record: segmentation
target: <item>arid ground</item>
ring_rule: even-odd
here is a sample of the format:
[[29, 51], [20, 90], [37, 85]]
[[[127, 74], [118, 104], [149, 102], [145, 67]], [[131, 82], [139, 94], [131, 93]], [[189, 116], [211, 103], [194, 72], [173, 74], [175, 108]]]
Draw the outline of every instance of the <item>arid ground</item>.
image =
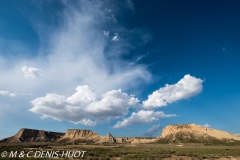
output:
[[[45, 151], [49, 150], [56, 151], [75, 151], [79, 150], [82, 151], [86, 151], [83, 158], [81, 157], [77, 159], [96, 160], [112, 160], [116, 159], [131, 160], [186, 160], [216, 160], [214, 159], [221, 160], [240, 160], [240, 145], [235, 145], [229, 146], [225, 145], [206, 145], [199, 143], [194, 143], [162, 144], [155, 143], [149, 144], [98, 144], [100, 145], [92, 144], [68, 144], [37, 142], [26, 142], [21, 143], [0, 143], [0, 153], [7, 151], [25, 151], [26, 153], [30, 151], [38, 151], [40, 150]], [[29, 158], [26, 157], [18, 159], [38, 159], [38, 158]], [[11, 159], [10, 157], [6, 158], [0, 157], [0, 159]], [[64, 159], [75, 159], [73, 158], [61, 158]], [[44, 158], [39, 158], [40, 160]], [[55, 157], [51, 159], [56, 159]]]

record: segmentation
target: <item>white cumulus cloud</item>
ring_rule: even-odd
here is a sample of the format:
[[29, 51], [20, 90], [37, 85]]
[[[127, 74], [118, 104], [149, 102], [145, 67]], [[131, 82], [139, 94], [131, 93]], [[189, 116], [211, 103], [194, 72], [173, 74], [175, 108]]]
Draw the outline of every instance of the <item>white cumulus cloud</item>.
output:
[[156, 125], [153, 125], [145, 134], [144, 132], [144, 136], [154, 136], [161, 128], [160, 124]]
[[198, 94], [202, 91], [203, 85], [202, 87], [203, 80], [199, 79], [201, 78], [196, 78], [188, 74], [187, 74], [177, 83], [172, 85], [166, 84], [166, 86], [161, 88], [160, 89], [155, 91], [150, 95], [149, 95], [147, 100], [145, 101], [143, 101], [143, 107], [146, 108], [155, 108], [165, 106], [176, 101], [189, 98]]
[[102, 97], [97, 96], [92, 87], [86, 85], [84, 86], [79, 86], [75, 89], [78, 91], [71, 96], [67, 97], [55, 94], [48, 94], [44, 97], [37, 98], [31, 101], [31, 104], [34, 106], [29, 110], [32, 112], [42, 114], [43, 118], [50, 117], [59, 120], [66, 120], [77, 124], [81, 124], [93, 126], [98, 122], [107, 121], [123, 116], [128, 113], [128, 109], [132, 106], [136, 105], [140, 101], [131, 95], [124, 93], [120, 90], [113, 90], [106, 93], [101, 96]]
[[155, 111], [151, 110], [145, 111], [146, 110], [141, 110], [137, 112], [133, 112], [131, 116], [130, 117], [125, 119], [122, 121], [118, 121], [117, 124], [114, 125], [113, 128], [123, 128], [127, 127], [131, 125], [139, 124], [150, 123], [156, 121], [157, 121], [161, 118], [167, 118], [177, 116], [174, 114], [165, 114], [164, 112], [160, 111]]
[[85, 111], [86, 111], [96, 118], [107, 117], [108, 117], [108, 121], [109, 120], [122, 116], [126, 115], [128, 113], [128, 109], [132, 106], [135, 106], [139, 101], [138, 99], [128, 95], [127, 93], [121, 93], [123, 92], [119, 89], [120, 90], [113, 90], [106, 93], [102, 95], [102, 99], [99, 101], [94, 102], [87, 106]]
[[93, 88], [90, 86], [85, 85], [83, 86], [79, 86], [75, 89], [78, 91], [71, 96], [67, 98], [67, 102], [74, 105], [83, 105], [87, 104], [96, 100], [96, 93], [95, 93]]
[[43, 76], [38, 73], [42, 70], [41, 69], [30, 67], [24, 66], [23, 68], [22, 66], [22, 71], [24, 74], [25, 78], [30, 79], [40, 78]]

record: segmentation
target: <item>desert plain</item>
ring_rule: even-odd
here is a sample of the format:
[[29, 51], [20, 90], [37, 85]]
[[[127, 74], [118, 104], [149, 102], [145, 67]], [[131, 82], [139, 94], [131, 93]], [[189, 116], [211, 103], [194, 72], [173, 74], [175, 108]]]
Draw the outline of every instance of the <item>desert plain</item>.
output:
[[[22, 129], [14, 136], [1, 140], [0, 145], [0, 153], [5, 152], [15, 151], [28, 153], [30, 151], [33, 153], [37, 151], [59, 151], [59, 153], [69, 151], [69, 152], [80, 151], [84, 151], [84, 155], [77, 158], [71, 157], [56, 157], [52, 158], [26, 157], [19, 158], [17, 156], [13, 158], [5, 157], [4, 158], [0, 156], [1, 159], [75, 159], [98, 160], [240, 160], [240, 138], [238, 135], [234, 135], [227, 132], [200, 126], [193, 124], [184, 124], [182, 125], [170, 125], [163, 129], [162, 134], [157, 137], [115, 137], [110, 134], [105, 136], [101, 136], [88, 130], [69, 130], [64, 134], [56, 133], [57, 137], [51, 132], [32, 130], [26, 129]], [[53, 136], [50, 138], [46, 136]]]

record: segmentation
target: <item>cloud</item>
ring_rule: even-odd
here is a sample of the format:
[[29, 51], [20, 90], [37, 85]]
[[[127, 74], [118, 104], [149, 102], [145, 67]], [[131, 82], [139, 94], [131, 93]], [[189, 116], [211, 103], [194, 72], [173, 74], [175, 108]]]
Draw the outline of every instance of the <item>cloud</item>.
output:
[[25, 78], [30, 79], [40, 78], [43, 76], [38, 73], [39, 72], [41, 71], [41, 69], [30, 67], [24, 66], [23, 68], [22, 66], [22, 71], [24, 74]]
[[127, 114], [128, 113], [128, 109], [132, 106], [135, 106], [139, 101], [138, 99], [128, 95], [127, 93], [121, 93], [123, 92], [119, 89], [120, 90], [113, 90], [103, 94], [101, 100], [97, 101], [92, 103], [86, 107], [85, 111], [91, 114], [93, 117], [98, 118], [107, 117], [108, 120], [118, 118]]
[[107, 18], [112, 21], [112, 22], [117, 23], [117, 20], [114, 14], [109, 14], [109, 16]]
[[196, 78], [188, 74], [187, 74], [177, 83], [172, 85], [166, 84], [166, 86], [161, 88], [160, 89], [155, 91], [150, 95], [149, 95], [147, 100], [145, 101], [143, 101], [143, 107], [146, 108], [156, 108], [164, 106], [166, 106], [170, 103], [183, 99], [185, 99], [189, 98], [198, 94], [202, 91], [203, 85], [202, 87], [203, 80], [199, 79], [201, 78]]
[[9, 95], [9, 91], [0, 91], [0, 94], [3, 95]]
[[116, 42], [120, 40], [119, 34], [117, 33], [115, 33], [115, 36], [113, 36], [112, 40], [110, 40]]
[[211, 126], [210, 125], [206, 123], [204, 126], [205, 127], [210, 128]]
[[109, 31], [105, 31], [104, 29], [103, 34], [107, 37], [108, 37], [110, 32]]
[[[106, 3], [101, 1], [97, 3], [85, 0], [73, 3], [70, 1], [59, 1], [63, 8], [58, 13], [59, 17], [59, 21], [57, 25], [53, 25], [53, 23], [46, 23], [45, 19], [46, 15], [38, 9], [44, 9], [45, 5], [41, 4], [28, 12], [35, 12], [26, 19], [33, 27], [40, 40], [40, 43], [36, 50], [28, 50], [28, 55], [31, 55], [30, 58], [24, 55], [17, 59], [13, 56], [9, 57], [0, 56], [0, 70], [1, 76], [0, 87], [8, 90], [12, 90], [16, 89], [16, 93], [32, 93], [35, 98], [40, 97], [53, 92], [62, 95], [69, 95], [73, 89], [77, 86], [86, 84], [93, 87], [96, 93], [100, 95], [109, 91], [121, 88], [124, 92], [135, 90], [141, 84], [146, 84], [152, 80], [152, 75], [148, 70], [147, 66], [142, 64], [133, 64], [123, 59], [119, 56], [129, 51], [129, 46], [133, 46], [132, 41], [125, 40], [124, 43], [113, 43], [107, 39], [103, 34], [104, 27], [106, 32], [115, 32], [119, 29], [121, 33], [131, 37], [131, 34], [119, 24], [109, 24], [107, 17], [108, 13], [102, 8], [113, 8], [110, 3]], [[28, 79], [37, 79], [45, 76], [39, 81], [27, 81], [22, 78], [22, 73]], [[18, 50], [11, 53], [15, 55], [19, 52], [26, 53], [25, 50]], [[28, 44], [24, 41], [18, 44], [27, 48]], [[29, 2], [33, 7], [36, 3]], [[1, 39], [2, 44], [8, 43]], [[116, 10], [113, 14], [118, 14]], [[20, 72], [19, 68], [23, 69]]]
[[125, 119], [122, 121], [118, 121], [117, 124], [114, 125], [113, 128], [123, 128], [127, 127], [131, 125], [141, 124], [155, 122], [153, 121], [157, 121], [161, 118], [167, 118], [177, 116], [174, 114], [165, 114], [164, 112], [160, 111], [155, 111], [151, 110], [147, 111], [143, 110], [141, 110], [137, 112], [133, 112], [131, 116], [130, 117]]
[[[112, 22], [117, 22], [116, 18], [118, 9], [112, 9], [112, 6], [102, 1], [95, 2], [86, 0], [76, 1], [59, 1], [61, 8], [53, 11], [58, 18], [49, 16], [43, 10], [49, 11], [45, 7], [44, 3], [37, 3], [37, 8], [34, 2], [29, 2], [32, 7], [28, 19], [24, 19], [29, 27], [34, 30], [39, 42], [34, 49], [27, 46], [35, 46], [24, 41], [20, 41], [14, 50], [10, 50], [13, 55], [20, 53], [24, 53], [21, 58], [0, 56], [0, 70], [1, 76], [0, 87], [9, 90], [13, 90], [17, 93], [32, 93], [32, 95], [24, 98], [20, 97], [24, 111], [30, 110], [32, 112], [39, 114], [44, 118], [51, 118], [57, 120], [66, 120], [78, 124], [82, 124], [92, 126], [102, 122], [108, 122], [112, 120], [126, 115], [129, 111], [130, 107], [134, 107], [140, 105], [139, 100], [132, 95], [126, 93], [132, 93], [152, 80], [152, 73], [149, 72], [147, 65], [132, 63], [129, 58], [127, 61], [120, 56], [131, 52], [136, 48], [144, 45], [152, 39], [148, 31], [140, 29], [134, 29], [128, 30], [119, 23], [112, 24]], [[150, 123], [165, 117], [172, 117], [176, 115], [167, 115], [159, 111], [146, 111], [142, 110], [137, 112], [133, 112], [130, 117], [118, 122], [114, 127], [119, 128], [135, 124]], [[15, 44], [15, 41], [7, 40], [1, 38], [1, 44]], [[150, 99], [144, 102], [145, 107], [149, 108], [148, 104], [155, 106], [149, 95]], [[40, 78], [44, 75], [41, 81], [26, 81], [22, 76], [23, 73], [26, 79], [35, 79]], [[7, 106], [14, 106], [12, 101], [6, 99]], [[14, 97], [15, 93], [5, 92], [1, 93]], [[132, 3], [128, 0], [128, 8], [132, 8]], [[5, 51], [11, 49], [12, 45], [6, 46]], [[50, 18], [54, 18], [53, 23], [48, 23]], [[76, 92], [72, 94], [73, 88], [76, 88]], [[110, 33], [116, 33], [112, 38]], [[27, 66], [37, 66], [37, 68], [29, 67]], [[22, 116], [29, 113], [23, 112]], [[30, 101], [30, 105], [24, 105]], [[105, 37], [109, 36], [111, 41]], [[144, 57], [142, 55], [137, 61]], [[20, 8], [25, 6], [20, 4]]]
[[14, 93], [11, 93], [8, 91], [0, 91], [0, 95], [11, 96], [9, 97], [14, 97], [18, 94]]
[[10, 93], [9, 95], [10, 97], [14, 97], [18, 94], [14, 93]]
[[144, 132], [144, 136], [150, 136], [148, 137], [153, 136], [160, 130], [161, 130], [161, 127], [159, 123], [158, 125], [153, 125], [145, 134]]
[[92, 87], [86, 85], [82, 86], [79, 86], [75, 89], [78, 91], [71, 96], [67, 97], [55, 94], [48, 94], [44, 97], [37, 98], [31, 101], [31, 104], [34, 106], [29, 110], [35, 113], [42, 114], [43, 119], [48, 117], [59, 120], [66, 120], [74, 123], [79, 124], [94, 126], [99, 122], [109, 121], [113, 119], [118, 118], [127, 114], [130, 107], [135, 105], [140, 101], [131, 95], [124, 93], [120, 90], [113, 90], [106, 93], [101, 96], [102, 97], [97, 96]]
[[134, 10], [134, 5], [132, 1], [131, 0], [127, 0], [127, 6], [132, 10]]
[[[31, 10], [29, 16], [25, 21], [30, 21], [28, 25], [32, 25], [40, 44], [35, 47], [32, 51], [27, 42], [23, 41], [19, 43], [21, 51], [17, 50], [11, 50], [13, 55], [20, 52], [24, 54], [19, 58], [12, 56], [8, 56], [0, 55], [0, 70], [1, 76], [0, 87], [9, 90], [13, 90], [17, 93], [25, 93], [24, 97], [20, 95], [18, 100], [21, 102], [19, 117], [32, 116], [38, 114], [43, 118], [49, 118], [60, 121], [65, 120], [77, 124], [81, 124], [90, 126], [94, 126], [99, 123], [104, 123], [126, 115], [131, 107], [139, 104], [139, 100], [130, 94], [125, 94], [135, 92], [139, 85], [144, 85], [152, 81], [152, 75], [148, 70], [147, 65], [130, 63], [122, 58], [122, 55], [126, 54], [134, 44], [127, 37], [132, 37], [133, 34], [117, 23], [113, 25], [106, 16], [113, 13], [107, 13], [104, 9], [108, 4], [99, 0], [98, 3], [92, 1], [84, 0], [72, 3], [71, 1], [58, 1], [62, 6], [62, 10], [57, 10], [59, 15], [56, 24], [50, 23], [46, 23], [45, 19], [46, 15], [42, 11], [46, 5], [37, 4], [40, 5]], [[111, 43], [112, 36], [110, 33], [117, 33], [120, 32], [127, 39], [118, 43]], [[8, 98], [2, 97], [6, 99], [1, 102], [4, 106], [8, 106], [9, 110], [16, 111], [16, 108], [9, 106], [16, 106], [14, 101]], [[2, 44], [16, 44], [5, 40], [1, 39]], [[134, 37], [142, 41], [140, 34]], [[118, 34], [115, 34], [116, 40], [120, 40]], [[14, 93], [8, 92], [9, 96], [14, 96]], [[25, 48], [29, 49], [26, 56]], [[30, 97], [26, 93], [33, 93]], [[29, 2], [33, 7], [35, 3]], [[104, 36], [103, 32], [104, 28], [106, 32]], [[76, 93], [72, 92], [76, 87]], [[105, 37], [108, 33], [109, 39]], [[10, 50], [10, 46], [5, 50]], [[118, 14], [115, 10], [114, 15]], [[42, 81], [38, 81], [39, 77]]]
[[67, 102], [74, 105], [84, 105], [95, 101], [97, 97], [96, 98], [96, 93], [95, 93], [93, 88], [90, 86], [85, 85], [83, 86], [79, 86], [75, 89], [78, 91], [71, 96], [67, 98]]
[[136, 62], [138, 62], [147, 56], [148, 56], [148, 52], [147, 54], [138, 56], [135, 61]]

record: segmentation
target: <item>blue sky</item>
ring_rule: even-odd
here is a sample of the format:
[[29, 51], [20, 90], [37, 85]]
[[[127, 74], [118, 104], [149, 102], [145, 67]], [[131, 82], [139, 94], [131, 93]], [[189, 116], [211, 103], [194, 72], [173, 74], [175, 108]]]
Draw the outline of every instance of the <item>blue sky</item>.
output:
[[43, 1], [12, 0], [0, 2], [0, 120], [0, 139], [13, 135], [21, 128], [30, 128], [64, 132], [68, 129], [90, 129], [102, 135], [109, 133], [115, 136], [159, 136], [162, 128], [169, 124], [195, 123], [202, 126], [207, 125], [213, 128], [227, 131], [236, 134], [240, 133], [239, 119], [240, 79], [240, 28], [239, 9], [240, 1], [193, 1], [187, 0], [181, 1], [144, 1], [140, 0], [110, 1], [61, 1], [55, 0]]

